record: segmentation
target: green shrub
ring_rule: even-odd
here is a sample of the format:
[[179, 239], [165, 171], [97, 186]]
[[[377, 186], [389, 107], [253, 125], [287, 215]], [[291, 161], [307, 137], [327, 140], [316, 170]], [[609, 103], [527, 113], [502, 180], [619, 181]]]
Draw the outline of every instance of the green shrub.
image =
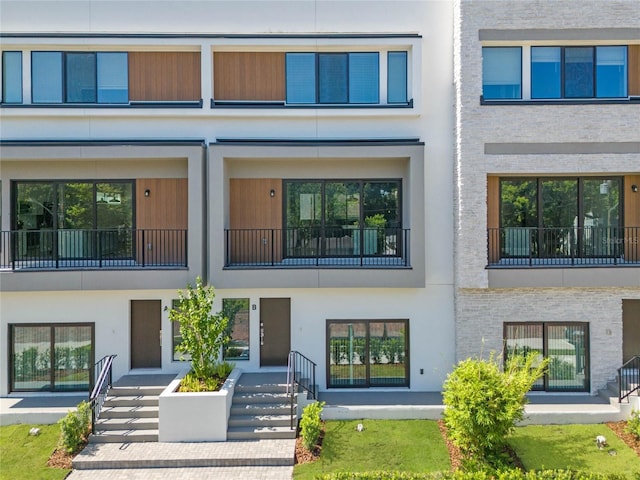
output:
[[306, 449], [310, 451], [316, 446], [320, 436], [322, 428], [321, 415], [325, 402], [317, 402], [309, 404], [304, 408], [302, 417], [300, 421], [300, 427], [303, 444]]
[[476, 359], [468, 359], [460, 362], [448, 376], [444, 384], [443, 397], [445, 408], [443, 416], [451, 441], [460, 448], [466, 459], [475, 462], [486, 462], [493, 466], [506, 465], [502, 453], [506, 445], [507, 436], [513, 431], [516, 423], [523, 418], [526, 395], [537, 379], [542, 376], [547, 365], [547, 360], [540, 362], [539, 356], [535, 354], [509, 356], [503, 370], [492, 353], [488, 360]]
[[640, 411], [633, 409], [630, 417], [625, 428], [625, 432], [635, 435], [636, 437], [640, 439]]
[[86, 442], [91, 431], [91, 408], [88, 402], [82, 401], [77, 407], [77, 411], [69, 411], [66, 416], [59, 420], [58, 423], [61, 427], [60, 446], [69, 453], [76, 452], [82, 444]]
[[506, 469], [494, 473], [480, 472], [464, 472], [460, 471], [452, 472], [418, 473], [396, 472], [341, 472], [317, 476], [316, 480], [629, 480], [627, 476], [619, 474], [602, 474], [564, 470], [552, 470], [524, 472], [518, 469]]

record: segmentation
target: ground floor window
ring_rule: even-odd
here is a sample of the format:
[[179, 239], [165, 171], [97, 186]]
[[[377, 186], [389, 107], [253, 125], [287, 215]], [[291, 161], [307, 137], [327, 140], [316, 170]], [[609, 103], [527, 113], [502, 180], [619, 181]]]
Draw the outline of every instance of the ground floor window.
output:
[[10, 346], [10, 365], [11, 391], [88, 391], [92, 381], [92, 370], [94, 363], [94, 324], [9, 324]]
[[504, 328], [505, 350], [507, 356], [513, 354], [535, 352], [549, 359], [549, 367], [546, 375], [534, 385], [533, 390], [556, 391], [589, 391], [589, 349], [588, 324], [579, 322], [557, 323], [553, 322], [545, 323], [526, 322], [528, 323], [505, 323]]
[[249, 360], [249, 298], [225, 298], [222, 302], [222, 314], [228, 318], [228, 327], [227, 329], [230, 340], [224, 347], [223, 358], [228, 361]]
[[409, 387], [409, 330], [408, 320], [327, 320], [327, 387]]

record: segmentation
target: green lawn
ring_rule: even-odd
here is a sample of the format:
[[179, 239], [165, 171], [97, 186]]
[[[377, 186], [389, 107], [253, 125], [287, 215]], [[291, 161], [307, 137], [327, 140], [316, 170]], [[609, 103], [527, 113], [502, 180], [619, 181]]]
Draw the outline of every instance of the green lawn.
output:
[[[574, 469], [597, 473], [623, 473], [629, 475], [633, 472], [640, 471], [640, 459], [632, 449], [628, 447], [605, 424], [594, 424], [590, 425], [536, 425], [516, 428], [515, 432], [509, 441], [527, 469]], [[609, 446], [600, 451], [596, 446], [595, 439], [597, 435], [605, 435]], [[615, 455], [610, 455], [610, 450], [615, 451]]]
[[[319, 460], [310, 464], [295, 465], [294, 476], [296, 480], [313, 479], [314, 475], [342, 471], [400, 470], [410, 472], [421, 472], [449, 470], [450, 466], [447, 449], [435, 421], [419, 420], [362, 420], [358, 421], [326, 421], [326, 432], [323, 443], [322, 454]], [[356, 431], [357, 423], [363, 423], [365, 428], [363, 432]]]
[[56, 447], [60, 433], [60, 428], [57, 424], [51, 425], [37, 425], [41, 430], [40, 436], [30, 436], [29, 431], [34, 425], [19, 424], [0, 427], [0, 480], [59, 480], [64, 479], [70, 470], [51, 468], [47, 467], [47, 460]]

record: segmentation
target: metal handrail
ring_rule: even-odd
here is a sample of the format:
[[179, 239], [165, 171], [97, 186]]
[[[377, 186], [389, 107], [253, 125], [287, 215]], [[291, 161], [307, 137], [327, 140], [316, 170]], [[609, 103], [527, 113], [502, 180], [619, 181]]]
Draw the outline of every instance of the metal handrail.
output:
[[636, 392], [640, 392], [640, 356], [635, 356], [625, 363], [622, 367], [618, 368], [619, 399], [619, 403], [626, 399], [628, 403], [630, 394]]
[[299, 352], [292, 350], [288, 355], [287, 378], [287, 393], [290, 399], [291, 418], [290, 427], [294, 429], [294, 414], [295, 394], [301, 388], [309, 394], [315, 400], [317, 400], [316, 369], [317, 364]]
[[92, 412], [91, 424], [92, 426], [92, 431], [94, 431], [95, 423], [98, 418], [107, 395], [108, 390], [111, 388], [112, 382], [112, 369], [113, 361], [117, 355], [109, 355], [104, 357], [95, 364], [94, 370], [96, 381], [91, 391], [89, 402]]

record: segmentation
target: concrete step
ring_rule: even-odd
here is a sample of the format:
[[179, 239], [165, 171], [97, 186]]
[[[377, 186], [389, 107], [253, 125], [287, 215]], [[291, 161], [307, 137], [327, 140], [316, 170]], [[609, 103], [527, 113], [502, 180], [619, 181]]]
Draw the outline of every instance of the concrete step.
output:
[[[291, 415], [231, 415], [228, 424], [229, 428], [234, 427], [250, 427], [264, 426], [283, 427], [287, 427], [291, 425]], [[295, 417], [294, 419], [294, 426], [295, 424]]]
[[164, 386], [122, 386], [120, 387], [112, 387], [109, 391], [109, 395], [120, 396], [159, 396], [163, 392], [166, 387]]
[[273, 403], [286, 403], [290, 401], [290, 397], [284, 393], [263, 392], [243, 393], [238, 393], [236, 392], [233, 397], [233, 404], [250, 404]]
[[96, 423], [96, 431], [101, 430], [158, 430], [159, 426], [159, 421], [157, 417], [154, 418], [150, 417], [142, 417], [140, 418], [101, 418]]
[[268, 383], [266, 384], [260, 384], [256, 385], [252, 384], [245, 384], [247, 385], [240, 384], [236, 385], [235, 389], [234, 389], [236, 393], [287, 393], [287, 385], [278, 383]]
[[89, 442], [92, 443], [111, 443], [154, 442], [158, 442], [159, 430], [138, 430], [133, 429], [129, 430], [97, 430], [90, 435]]
[[103, 406], [112, 407], [117, 407], [136, 406], [140, 407], [145, 406], [153, 406], [157, 407], [159, 404], [159, 396], [114, 396], [110, 394], [106, 399]]
[[228, 427], [227, 438], [229, 440], [247, 440], [270, 439], [293, 439], [296, 435], [296, 428], [292, 429], [288, 426], [283, 426], [277, 427], [273, 426], [259, 427], [246, 426], [246, 427]]
[[159, 412], [158, 407], [148, 406], [107, 406], [102, 408], [100, 415], [100, 419], [113, 418], [158, 418]]
[[[231, 409], [231, 415], [235, 416], [240, 415], [290, 415], [291, 409], [291, 405], [286, 403], [258, 404], [247, 403], [243, 404], [236, 404], [234, 400]], [[295, 412], [295, 405], [294, 410]]]

